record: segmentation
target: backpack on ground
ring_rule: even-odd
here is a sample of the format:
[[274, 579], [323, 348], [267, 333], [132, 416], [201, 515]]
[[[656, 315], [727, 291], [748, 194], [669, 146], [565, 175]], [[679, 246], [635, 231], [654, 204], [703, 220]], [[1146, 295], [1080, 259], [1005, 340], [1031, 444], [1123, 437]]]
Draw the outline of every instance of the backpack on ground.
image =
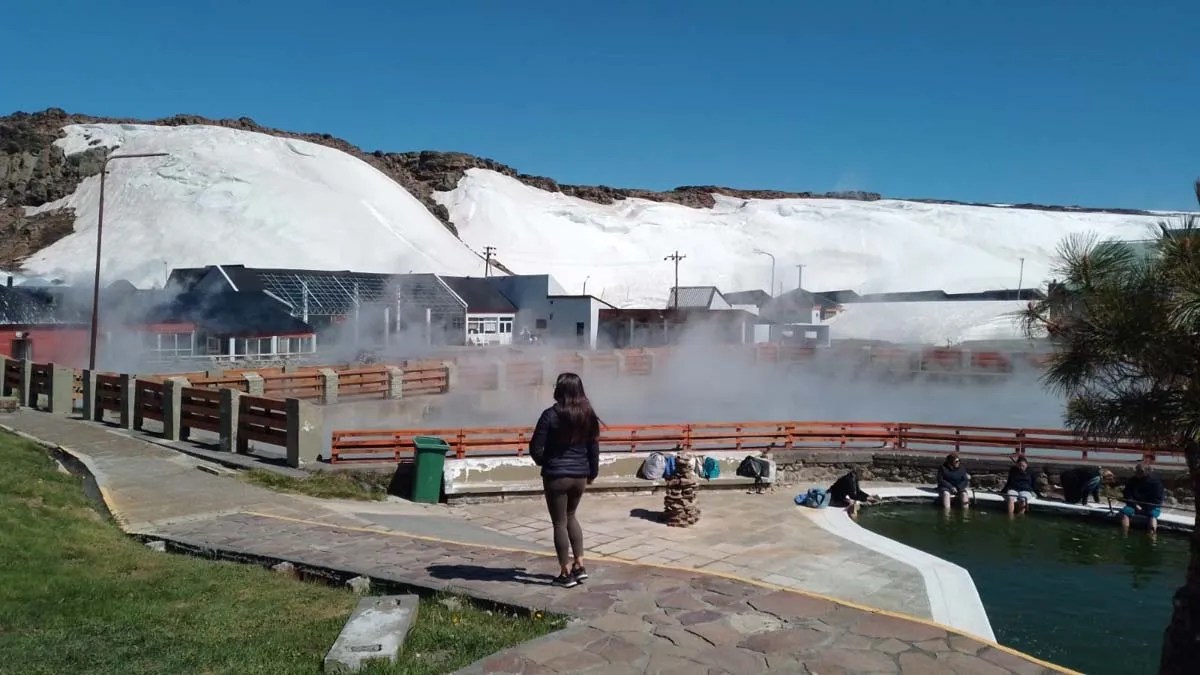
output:
[[770, 463], [765, 459], [757, 456], [751, 455], [744, 458], [736, 472], [738, 476], [749, 478], [753, 478], [755, 481], [754, 485], [757, 491], [761, 492], [764, 483], [770, 471]]
[[720, 473], [720, 466], [716, 459], [712, 457], [705, 457], [702, 462], [698, 472], [701, 478], [708, 480], [712, 480], [719, 477]]
[[663, 479], [669, 479], [675, 476], [676, 472], [676, 463], [677, 457], [674, 455], [664, 455], [665, 462], [662, 474]]
[[654, 451], [650, 453], [644, 461], [639, 471], [640, 477], [646, 480], [658, 480], [664, 478], [664, 474], [667, 462], [667, 457], [661, 452]]
[[825, 508], [828, 501], [828, 496], [826, 490], [819, 488], [810, 488], [806, 493], [802, 493], [796, 496], [795, 503], [800, 506], [807, 506], [811, 508]]

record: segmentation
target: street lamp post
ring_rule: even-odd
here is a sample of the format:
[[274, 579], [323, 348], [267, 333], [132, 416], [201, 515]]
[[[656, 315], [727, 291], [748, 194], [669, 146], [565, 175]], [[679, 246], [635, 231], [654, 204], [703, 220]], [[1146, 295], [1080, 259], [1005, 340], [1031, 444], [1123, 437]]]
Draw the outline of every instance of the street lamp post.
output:
[[771, 279], [771, 284], [769, 289], [769, 295], [774, 298], [775, 286], [775, 274], [776, 260], [774, 255], [768, 252], [756, 248], [753, 252], [767, 256], [772, 260]]
[[139, 153], [131, 154], [111, 155], [105, 159], [100, 175], [100, 190], [97, 229], [96, 257], [90, 332], [89, 370], [95, 371], [98, 336], [98, 315], [100, 284], [101, 252], [105, 189], [107, 168], [109, 162], [118, 159], [129, 159], [167, 156], [168, 153]]

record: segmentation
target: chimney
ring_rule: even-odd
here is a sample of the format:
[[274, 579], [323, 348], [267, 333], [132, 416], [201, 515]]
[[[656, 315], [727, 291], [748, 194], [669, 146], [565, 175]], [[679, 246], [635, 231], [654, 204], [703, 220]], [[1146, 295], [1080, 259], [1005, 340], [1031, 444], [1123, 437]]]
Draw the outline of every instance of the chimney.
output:
[[10, 274], [7, 279], [6, 285], [11, 288], [13, 285], [14, 281], [14, 277]]

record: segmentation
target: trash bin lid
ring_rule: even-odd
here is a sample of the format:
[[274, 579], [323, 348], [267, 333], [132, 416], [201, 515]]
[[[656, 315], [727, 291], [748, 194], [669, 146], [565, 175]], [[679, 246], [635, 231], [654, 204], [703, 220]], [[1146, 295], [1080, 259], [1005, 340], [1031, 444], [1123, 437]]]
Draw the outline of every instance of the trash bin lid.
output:
[[414, 446], [420, 450], [450, 450], [449, 444], [441, 438], [432, 436], [417, 436], [413, 438]]

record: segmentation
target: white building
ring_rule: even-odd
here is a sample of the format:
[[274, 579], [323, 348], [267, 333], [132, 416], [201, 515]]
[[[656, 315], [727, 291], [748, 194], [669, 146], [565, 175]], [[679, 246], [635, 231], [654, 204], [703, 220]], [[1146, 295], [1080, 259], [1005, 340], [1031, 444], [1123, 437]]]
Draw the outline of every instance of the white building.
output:
[[516, 308], [514, 325], [515, 341], [534, 340], [568, 348], [592, 349], [596, 347], [600, 308], [613, 308], [609, 303], [589, 295], [569, 295], [550, 275], [515, 275], [488, 277], [488, 282]]

